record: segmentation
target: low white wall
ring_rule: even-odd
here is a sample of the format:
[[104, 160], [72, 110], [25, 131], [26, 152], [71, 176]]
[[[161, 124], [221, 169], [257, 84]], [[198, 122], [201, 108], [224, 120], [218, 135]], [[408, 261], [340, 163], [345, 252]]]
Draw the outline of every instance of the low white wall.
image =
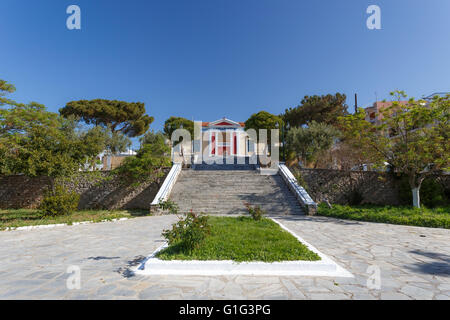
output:
[[302, 186], [299, 185], [297, 180], [286, 165], [283, 164], [279, 164], [279, 173], [289, 188], [294, 194], [308, 215], [314, 215], [317, 210], [317, 205]]
[[162, 185], [151, 204], [151, 207], [154, 208], [158, 206], [161, 202], [165, 201], [169, 198], [171, 190], [175, 184], [182, 169], [182, 164], [180, 163], [174, 163], [165, 180]]

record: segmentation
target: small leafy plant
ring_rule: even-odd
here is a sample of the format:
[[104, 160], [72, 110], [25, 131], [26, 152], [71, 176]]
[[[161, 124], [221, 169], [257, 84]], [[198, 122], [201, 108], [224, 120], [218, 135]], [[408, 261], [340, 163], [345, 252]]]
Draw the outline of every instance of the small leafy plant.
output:
[[262, 208], [258, 205], [253, 206], [252, 207], [250, 203], [244, 203], [250, 215], [252, 216], [253, 220], [257, 221], [261, 220], [264, 215], [265, 215], [265, 211], [261, 209]]
[[210, 233], [210, 226], [208, 222], [208, 216], [192, 213], [194, 212], [190, 212], [184, 217], [179, 217], [179, 221], [172, 225], [172, 229], [163, 231], [162, 236], [167, 240], [169, 245], [176, 244], [180, 246], [184, 250], [190, 252], [194, 249], [198, 248], [203, 241]]
[[167, 200], [159, 203], [159, 207], [161, 210], [168, 211], [172, 214], [178, 214], [179, 208], [177, 204], [173, 201], [169, 200]]
[[56, 185], [52, 190], [48, 190], [45, 194], [43, 199], [39, 207], [40, 212], [42, 216], [49, 217], [53, 217], [65, 215], [68, 215], [72, 213], [77, 210], [80, 197], [77, 193], [71, 192], [61, 185]]

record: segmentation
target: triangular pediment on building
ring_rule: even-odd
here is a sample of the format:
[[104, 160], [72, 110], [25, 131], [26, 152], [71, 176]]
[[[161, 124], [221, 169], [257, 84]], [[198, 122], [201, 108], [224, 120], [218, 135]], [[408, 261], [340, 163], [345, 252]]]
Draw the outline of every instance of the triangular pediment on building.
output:
[[243, 126], [242, 123], [231, 120], [226, 118], [224, 118], [211, 122], [208, 123], [208, 127], [241, 127]]

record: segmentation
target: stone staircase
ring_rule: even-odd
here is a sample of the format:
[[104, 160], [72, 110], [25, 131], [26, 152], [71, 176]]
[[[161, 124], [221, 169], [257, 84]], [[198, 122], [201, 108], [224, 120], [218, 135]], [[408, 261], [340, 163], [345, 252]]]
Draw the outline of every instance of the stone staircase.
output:
[[[250, 157], [246, 157], [226, 156], [221, 157], [211, 157], [209, 163], [204, 160], [199, 164], [192, 164], [192, 168], [195, 170], [255, 170], [257, 161], [253, 162], [251, 161]], [[212, 161], [215, 160], [215, 162]]]
[[216, 171], [221, 170], [219, 171], [227, 170], [231, 171], [246, 170], [254, 170], [256, 169], [256, 165], [252, 164], [196, 164], [191, 167], [195, 170], [199, 170]]
[[187, 169], [182, 171], [178, 179], [171, 192], [170, 199], [178, 204], [180, 208], [180, 212], [186, 213], [192, 209], [195, 213], [220, 214], [243, 214], [248, 213], [243, 202], [247, 202], [253, 205], [260, 205], [267, 214], [274, 215], [295, 215], [304, 214], [303, 210], [295, 197], [290, 191], [282, 179], [280, 175], [260, 175], [258, 171], [254, 170], [191, 170]]

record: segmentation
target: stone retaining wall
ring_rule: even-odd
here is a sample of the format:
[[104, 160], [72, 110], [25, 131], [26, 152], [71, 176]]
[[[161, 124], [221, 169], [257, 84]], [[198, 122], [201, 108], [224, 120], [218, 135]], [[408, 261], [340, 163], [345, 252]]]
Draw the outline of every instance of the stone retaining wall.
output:
[[[80, 194], [80, 198], [79, 209], [149, 209], [152, 201], [163, 182], [170, 168], [165, 168], [161, 177], [145, 182], [138, 184], [134, 181], [131, 181], [115, 175], [108, 171], [90, 172], [80, 172], [70, 178], [59, 180], [70, 190]], [[45, 191], [51, 184], [51, 178], [45, 177], [36, 177], [32, 178], [19, 175], [0, 177], [0, 209], [16, 209], [21, 208], [34, 209], [38, 207]]]
[[[363, 204], [388, 205], [402, 205], [407, 204], [400, 199], [399, 190], [400, 179], [392, 174], [368, 171], [350, 171], [323, 169], [310, 169], [290, 168], [293, 174], [300, 180], [299, 184], [303, 186], [318, 204], [326, 199], [331, 203], [340, 204], [356, 204], [353, 202], [359, 202]], [[440, 175], [433, 178], [447, 189], [450, 187], [450, 175]]]
[[45, 188], [50, 185], [51, 179], [47, 177], [38, 177], [32, 178], [24, 176], [8, 176], [4, 177], [0, 177], [0, 209], [6, 209], [11, 208], [15, 209], [24, 208], [36, 208], [39, 204], [42, 198], [42, 195]]

